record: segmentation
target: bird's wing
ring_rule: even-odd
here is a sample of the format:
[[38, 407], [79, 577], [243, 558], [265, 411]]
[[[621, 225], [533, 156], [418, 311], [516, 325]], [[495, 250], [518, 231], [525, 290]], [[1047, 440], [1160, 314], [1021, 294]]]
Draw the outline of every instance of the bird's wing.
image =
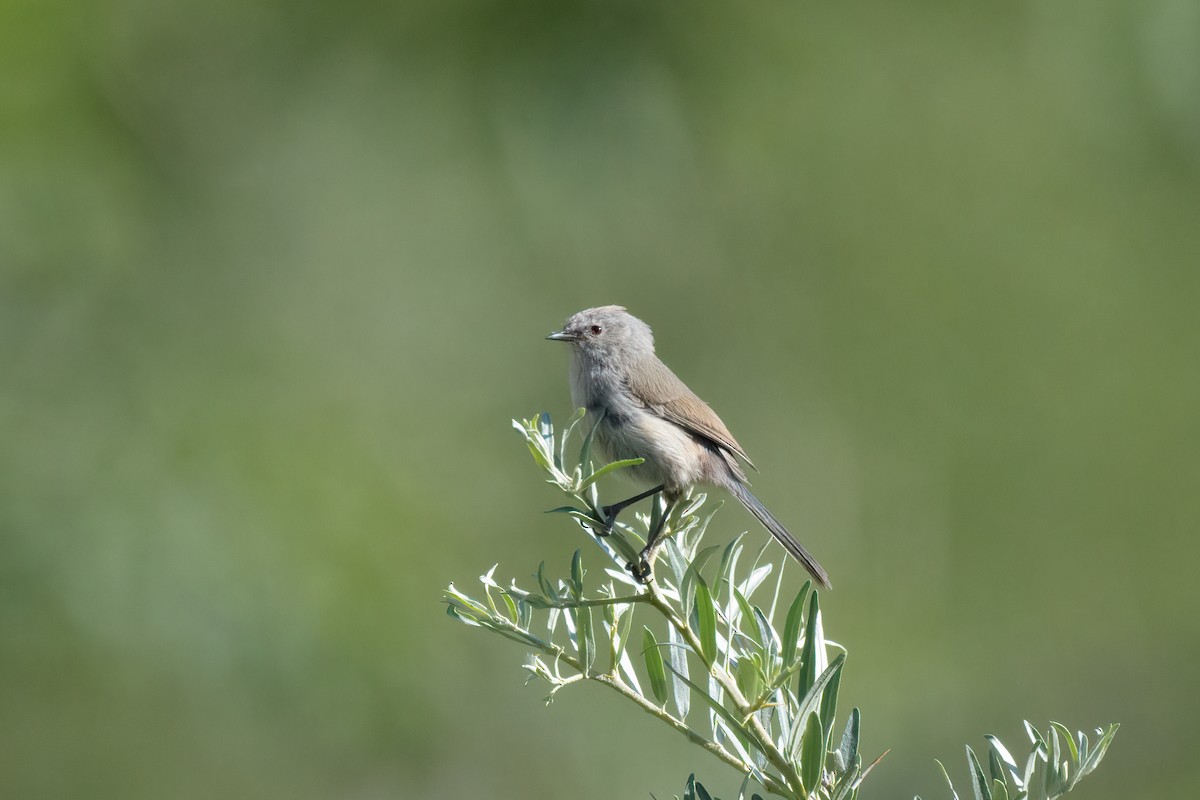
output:
[[757, 469], [746, 453], [714, 411], [688, 388], [666, 365], [656, 358], [640, 359], [636, 368], [629, 370], [627, 382], [632, 395], [649, 411], [681, 427], [695, 435], [708, 440], [729, 453], [735, 454], [753, 468]]

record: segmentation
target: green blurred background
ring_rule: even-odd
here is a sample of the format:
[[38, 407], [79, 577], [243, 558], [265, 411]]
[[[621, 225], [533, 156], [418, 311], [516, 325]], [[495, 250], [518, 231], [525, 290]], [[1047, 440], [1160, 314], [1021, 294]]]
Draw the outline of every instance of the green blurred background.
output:
[[[932, 759], [947, 759], [962, 777], [961, 746], [990, 731], [1020, 743], [1020, 720], [1125, 724], [1103, 769], [1078, 792], [1093, 799], [1197, 796], [1200, 637], [1195, 574], [1200, 530], [1200, 6], [1194, 0], [784, 3], [213, 2], [4, 0], [0, 23], [0, 796], [15, 798], [638, 798], [671, 796], [693, 768], [724, 795], [738, 785], [733, 773], [598, 689], [574, 686], [547, 710], [541, 686], [524, 687], [520, 648], [448, 621], [439, 591], [502, 562], [498, 575], [524, 576], [543, 558], [564, 568], [579, 537], [542, 510], [558, 504], [508, 422], [512, 416], [569, 412], [564, 349], [540, 338], [581, 307], [620, 302], [655, 326], [661, 356], [722, 414], [761, 468], [755, 489], [828, 566], [838, 588], [825, 598], [827, 633], [851, 649], [842, 700], [863, 707], [866, 751], [893, 750], [866, 785], [867, 798], [946, 797]], [[727, 510], [716, 534], [765, 536], [741, 510]]]

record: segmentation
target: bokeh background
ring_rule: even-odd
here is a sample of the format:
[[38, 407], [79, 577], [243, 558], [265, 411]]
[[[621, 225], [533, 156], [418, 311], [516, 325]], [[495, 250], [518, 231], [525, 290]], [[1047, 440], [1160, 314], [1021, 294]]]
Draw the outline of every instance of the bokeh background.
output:
[[[962, 777], [961, 747], [990, 731], [1019, 744], [1022, 718], [1080, 727], [1125, 724], [1104, 767], [1077, 791], [1082, 799], [1197, 796], [1200, 519], [1200, 7], [1193, 0], [786, 3], [504, 2], [437, 0], [378, 3], [4, 0], [0, 23], [0, 796], [15, 798], [668, 798], [693, 769], [725, 795], [738, 785], [734, 774], [595, 687], [573, 687], [546, 709], [543, 686], [524, 687], [520, 648], [448, 621], [439, 602], [445, 583], [467, 584], [498, 560], [502, 576], [524, 576], [543, 558], [564, 568], [579, 539], [564, 520], [540, 513], [557, 503], [508, 420], [543, 410], [568, 415], [564, 348], [541, 340], [575, 309], [620, 302], [655, 326], [661, 356], [723, 415], [761, 468], [755, 490], [816, 552], [838, 585], [825, 599], [827, 632], [850, 648], [842, 701], [863, 707], [866, 751], [893, 750], [865, 785], [866, 798], [947, 797], [932, 759], [942, 757]], [[727, 510], [716, 534], [765, 536], [741, 510]]]

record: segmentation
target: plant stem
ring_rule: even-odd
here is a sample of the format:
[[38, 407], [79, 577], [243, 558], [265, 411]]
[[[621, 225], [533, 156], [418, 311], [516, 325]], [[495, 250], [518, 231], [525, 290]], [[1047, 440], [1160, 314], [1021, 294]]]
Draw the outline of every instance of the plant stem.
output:
[[[793, 797], [801, 797], [804, 785], [797, 770], [776, 746], [769, 732], [754, 713], [750, 704], [742, 694], [734, 679], [715, 665], [709, 665], [709, 674], [714, 677], [734, 703], [742, 717], [746, 719], [744, 732], [754, 740], [758, 748], [767, 758], [770, 763], [784, 775], [789, 786], [785, 795]], [[699, 639], [691, 629], [674, 611], [653, 580], [648, 586], [648, 594], [652, 605], [668, 619], [697, 655], [703, 654], [703, 650]]]

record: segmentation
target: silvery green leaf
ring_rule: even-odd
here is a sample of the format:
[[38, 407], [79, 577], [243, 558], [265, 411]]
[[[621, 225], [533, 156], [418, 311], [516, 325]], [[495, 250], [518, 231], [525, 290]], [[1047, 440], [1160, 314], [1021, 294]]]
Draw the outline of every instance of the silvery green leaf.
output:
[[822, 649], [818, 645], [818, 638], [816, 634], [816, 624], [819, 618], [819, 595], [818, 591], [812, 591], [810, 595], [804, 644], [802, 649], [801, 666], [798, 675], [796, 695], [801, 698], [807, 694], [819, 672], [818, 665]]
[[975, 800], [992, 800], [989, 783], [975, 754], [969, 745], [965, 747], [972, 779], [971, 783]]
[[616, 471], [644, 463], [644, 458], [632, 458], [612, 462], [595, 471], [581, 482], [579, 488], [580, 492], [595, 483], [601, 478]]
[[844, 653], [838, 655], [826, 670], [816, 678], [799, 704], [795, 714], [788, 743], [787, 752], [794, 761], [800, 754], [799, 750], [808, 715], [817, 713], [822, 693], [826, 686], [842, 667], [845, 657]]
[[1005, 779], [1005, 774], [1002, 768], [1000, 760], [998, 756], [994, 750], [988, 750], [989, 770], [989, 774], [993, 781], [998, 780], [1003, 782]]
[[1057, 784], [1059, 776], [1059, 766], [1062, 761], [1062, 751], [1057, 729], [1051, 726], [1049, 730], [1049, 735], [1051, 747], [1051, 757], [1046, 770], [1047, 781], [1046, 785], [1048, 793], [1051, 788], [1057, 788]]
[[773, 564], [769, 562], [755, 568], [750, 575], [738, 588], [747, 598], [751, 597], [755, 591], [773, 570]]
[[1017, 789], [1023, 789], [1024, 783], [1014, 758], [1000, 740], [994, 736], [989, 734], [984, 737], [989, 743], [993, 752], [998, 756], [1003, 765], [1007, 768], [1008, 772], [1012, 778]]
[[816, 792], [819, 785], [824, 758], [824, 735], [820, 721], [816, 714], [809, 714], [805, 724], [800, 751], [800, 768], [802, 780], [805, 788], [809, 794]]
[[681, 511], [681, 517], [686, 517], [691, 515], [702, 506], [708, 494], [701, 492], [692, 497], [686, 498], [686, 505], [682, 506]]
[[[828, 664], [827, 645], [823, 628], [823, 615], [818, 607], [816, 607], [815, 619], [811, 617], [806, 621], [806, 636], [811, 636], [815, 643], [814, 650], [816, 659], [815, 666], [817, 672], [824, 670]], [[811, 596], [816, 597], [818, 592], [813, 591]]]
[[578, 633], [580, 660], [584, 668], [584, 674], [590, 674], [595, 658], [595, 646], [591, 608], [584, 607], [577, 610]]
[[[1118, 723], [1112, 723], [1106, 731], [1102, 733], [1100, 739], [1098, 739], [1080, 770], [1081, 774], [1087, 774], [1094, 770], [1099, 764], [1103, 758], [1115, 735], [1120, 726]], [[1100, 734], [1100, 730], [1098, 728], [1096, 733]]]
[[843, 770], [848, 770], [855, 762], [858, 752], [861, 715], [860, 710], [855, 706], [850, 714], [837, 751], [839, 761]]
[[1057, 722], [1051, 721], [1050, 724], [1055, 731], [1060, 735], [1065, 742], [1073, 763], [1078, 764], [1080, 760], [1079, 753], [1073, 736], [1065, 726]]
[[993, 780], [991, 792], [993, 800], [1009, 800], [1009, 796], [1006, 783], [998, 779]]
[[680, 721], [686, 719], [690, 706], [690, 692], [687, 684], [688, 672], [688, 664], [686, 654], [686, 647], [679, 633], [672, 624], [668, 629], [668, 661], [673, 675], [678, 677], [673, 678], [674, 701]]
[[583, 582], [583, 571], [581, 561], [581, 551], [577, 549], [574, 552], [571, 564], [571, 581], [573, 586], [573, 590], [576, 600], [582, 600], [584, 591]]
[[543, 560], [539, 565], [536, 576], [543, 594], [548, 598], [555, 601], [559, 600], [559, 596], [551, 583], [545, 576], [545, 563]]
[[[857, 794], [856, 788], [860, 770], [861, 758], [856, 758], [856, 763], [849, 765], [845, 773], [836, 784], [832, 794], [831, 800], [852, 800]], [[921, 800], [917, 796], [914, 800]]]
[[[615, 624], [617, 620], [618, 608], [619, 604], [611, 603], [602, 606], [604, 620], [611, 626]], [[612, 590], [611, 582], [607, 587], [602, 587], [601, 591], [601, 595], [609, 598], [616, 597]]]
[[545, 511], [546, 514], [559, 513], [564, 513], [573, 515], [582, 515], [586, 517], [590, 517], [587, 512], [574, 506], [568, 505], [554, 508]]
[[734, 601], [731, 590], [733, 587], [732, 576], [736, 569], [736, 562], [743, 548], [740, 542], [745, 533], [738, 535], [726, 545], [722, 553], [717, 572], [717, 580], [714, 586], [714, 595], [718, 597], [723, 590], [727, 593], [727, 601], [725, 610], [726, 618], [731, 618], [734, 610]]
[[702, 579], [697, 579], [695, 591], [695, 606], [698, 628], [697, 634], [702, 648], [702, 655], [706, 663], [713, 664], [716, 658], [716, 628], [715, 607], [707, 585]]
[[658, 703], [663, 706], [667, 700], [667, 686], [666, 671], [663, 658], [653, 634], [649, 627], [644, 627], [643, 640], [643, 655], [653, 694]]
[[553, 466], [539, 447], [535, 439], [527, 439], [527, 445], [537, 464], [546, 471], [553, 471]]
[[779, 656], [780, 646], [778, 636], [765, 615], [756, 604], [752, 609], [754, 621], [756, 622], [760, 637], [763, 641], [766, 653], [769, 658], [768, 663], [770, 670], [774, 672], [776, 660]]
[[1039, 731], [1026, 720], [1024, 724], [1027, 733], [1033, 745], [1043, 753], [1043, 759], [1048, 756], [1049, 750], [1045, 741], [1042, 737]]
[[734, 670], [737, 684], [742, 693], [748, 700], [753, 701], [758, 698], [765, 682], [761, 667], [757, 661], [758, 655], [748, 655], [739, 659]]
[[1026, 763], [1022, 783], [1022, 789], [1027, 792], [1032, 792], [1032, 782], [1038, 760], [1041, 758], [1040, 751], [1035, 747], [1028, 757]]
[[480, 576], [479, 579], [486, 587], [493, 588], [501, 588], [494, 580], [493, 576], [499, 564], [494, 564], [485, 574]]
[[518, 608], [518, 625], [524, 629], [529, 629], [532, 623], [532, 606], [524, 598], [517, 602]]
[[697, 582], [702, 580], [694, 568], [688, 566], [684, 572], [680, 586], [680, 594], [682, 606], [681, 610], [685, 613], [694, 613], [694, 607], [696, 587]]
[[509, 612], [510, 618], [514, 624], [520, 626], [520, 619], [521, 617], [516, 603], [508, 592], [502, 592], [502, 597], [506, 605]]
[[458, 591], [451, 583], [447, 589], [449, 597], [448, 601], [465, 610], [479, 615], [488, 616], [490, 612], [487, 607], [470, 597]]
[[665, 542], [663, 549], [667, 554], [669, 563], [677, 586], [681, 588], [689, 566], [674, 540], [669, 537]]
[[460, 612], [455, 606], [447, 604], [447, 613], [450, 617], [470, 626], [477, 627], [482, 627], [481, 623], [475, 618], [464, 612]]
[[[828, 737], [832, 737], [832, 730], [835, 717], [840, 686], [841, 670], [837, 670], [831, 678], [822, 694], [819, 710], [819, 716], [821, 720], [823, 729]], [[827, 742], [822, 746], [829, 746]]]
[[[735, 588], [733, 592], [734, 597], [739, 610], [739, 615], [737, 618], [737, 628], [747, 628], [753, 625], [755, 617], [753, 607], [742, 593]], [[752, 627], [750, 631], [743, 634], [752, 639], [758, 650], [766, 652], [763, 644], [761, 634], [756, 637], [754, 636], [755, 632]]]
[[812, 586], [811, 579], [803, 585], [791, 604], [786, 618], [781, 652], [785, 665], [791, 664], [797, 656], [797, 649], [800, 639], [800, 632], [803, 625], [805, 599]]
[[619, 644], [614, 655], [614, 660], [619, 659], [623, 654], [624, 649], [627, 645], [629, 637], [633, 619], [635, 615], [635, 610], [631, 604], [630, 606], [620, 606], [619, 621], [615, 626], [618, 632]]

